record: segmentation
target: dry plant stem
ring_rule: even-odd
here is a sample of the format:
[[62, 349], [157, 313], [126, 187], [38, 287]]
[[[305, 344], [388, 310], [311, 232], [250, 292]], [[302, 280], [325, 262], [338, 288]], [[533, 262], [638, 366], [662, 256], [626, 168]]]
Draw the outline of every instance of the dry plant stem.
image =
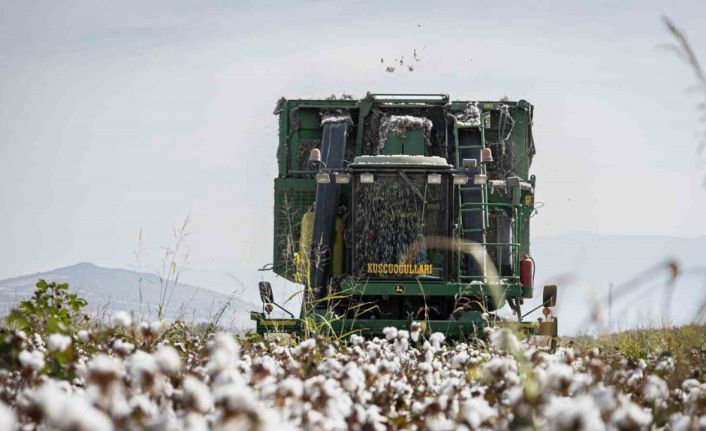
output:
[[188, 230], [190, 223], [190, 216], [187, 216], [182, 224], [179, 228], [174, 230], [175, 243], [173, 248], [165, 246], [161, 268], [158, 274], [160, 285], [159, 302], [157, 312], [158, 319], [163, 319], [172, 296], [173, 290], [178, 283], [182, 271], [187, 267], [189, 259], [189, 251], [186, 243], [186, 239], [189, 234]]
[[[697, 106], [698, 111], [700, 112], [699, 121], [705, 126], [699, 133], [699, 138], [697, 144], [697, 156], [702, 157], [704, 153], [704, 149], [706, 145], [706, 75], [692, 46], [684, 31], [679, 29], [667, 16], [663, 16], [663, 20], [665, 25], [675, 41], [674, 45], [667, 45], [667, 48], [676, 53], [691, 69], [696, 79], [696, 85], [689, 89], [693, 92], [697, 93], [701, 99]], [[704, 186], [706, 186], [706, 178], [704, 178]]]

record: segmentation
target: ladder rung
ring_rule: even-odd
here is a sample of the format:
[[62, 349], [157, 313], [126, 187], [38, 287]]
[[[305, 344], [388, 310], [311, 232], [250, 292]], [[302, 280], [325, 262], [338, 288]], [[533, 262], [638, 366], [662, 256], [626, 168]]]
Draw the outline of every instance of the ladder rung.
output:
[[481, 145], [465, 145], [463, 146], [458, 146], [455, 148], [460, 149], [480, 149], [485, 148]]
[[468, 229], [461, 229], [461, 232], [464, 233], [472, 233], [479, 232], [483, 232], [486, 230], [483, 228], [470, 228]]

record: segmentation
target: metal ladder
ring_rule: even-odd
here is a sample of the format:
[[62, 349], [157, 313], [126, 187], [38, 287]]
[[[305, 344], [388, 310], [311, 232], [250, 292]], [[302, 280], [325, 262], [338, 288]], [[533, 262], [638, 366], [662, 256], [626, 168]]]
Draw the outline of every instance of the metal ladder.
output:
[[[487, 185], [477, 185], [473, 183], [473, 179], [469, 177], [469, 183], [458, 187], [457, 193], [459, 204], [458, 231], [461, 240], [481, 244], [484, 248], [486, 229], [488, 225], [487, 200]], [[457, 146], [455, 147], [456, 165], [460, 167], [465, 159], [478, 159], [478, 166], [472, 170], [472, 175], [485, 173], [485, 168], [480, 162], [481, 152], [484, 147], [484, 131], [482, 126], [459, 128], [455, 126], [454, 131]], [[477, 262], [471, 254], [462, 254], [462, 250], [457, 250], [457, 256], [459, 281], [465, 281], [482, 280], [485, 273], [485, 261]], [[465, 263], [465, 271], [461, 271], [461, 264], [462, 258]], [[484, 261], [486, 253], [482, 253]]]

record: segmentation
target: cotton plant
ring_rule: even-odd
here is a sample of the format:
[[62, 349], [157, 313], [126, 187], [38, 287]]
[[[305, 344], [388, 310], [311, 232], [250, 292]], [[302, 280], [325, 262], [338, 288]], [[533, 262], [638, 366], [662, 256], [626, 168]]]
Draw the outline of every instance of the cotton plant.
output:
[[[488, 343], [449, 340], [442, 333], [429, 333], [418, 321], [407, 328], [385, 328], [379, 336], [349, 335], [346, 340], [281, 338], [260, 340], [224, 333], [195, 337], [186, 326], [156, 321], [137, 322], [127, 313], [114, 313], [105, 327], [85, 328], [72, 333], [55, 332], [43, 335], [17, 331], [6, 334], [17, 354], [15, 368], [0, 369], [0, 429], [112, 430], [133, 429], [235, 430], [242, 429], [386, 430], [390, 429], [431, 430], [551, 429], [556, 430], [620, 430], [668, 427], [672, 429], [698, 429], [706, 424], [706, 384], [700, 375], [680, 377], [675, 359], [668, 355], [652, 355], [640, 360], [612, 355], [592, 348], [581, 352], [568, 346], [549, 352], [537, 349], [508, 328], [488, 329], [485, 334]], [[51, 374], [57, 357], [68, 357], [63, 374]]]

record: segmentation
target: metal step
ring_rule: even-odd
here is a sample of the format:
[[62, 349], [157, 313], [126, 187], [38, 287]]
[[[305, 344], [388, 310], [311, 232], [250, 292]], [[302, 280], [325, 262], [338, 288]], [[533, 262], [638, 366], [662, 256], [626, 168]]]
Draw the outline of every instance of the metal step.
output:
[[467, 229], [461, 229], [461, 233], [474, 233], [483, 232], [486, 230], [483, 228], [469, 228]]

